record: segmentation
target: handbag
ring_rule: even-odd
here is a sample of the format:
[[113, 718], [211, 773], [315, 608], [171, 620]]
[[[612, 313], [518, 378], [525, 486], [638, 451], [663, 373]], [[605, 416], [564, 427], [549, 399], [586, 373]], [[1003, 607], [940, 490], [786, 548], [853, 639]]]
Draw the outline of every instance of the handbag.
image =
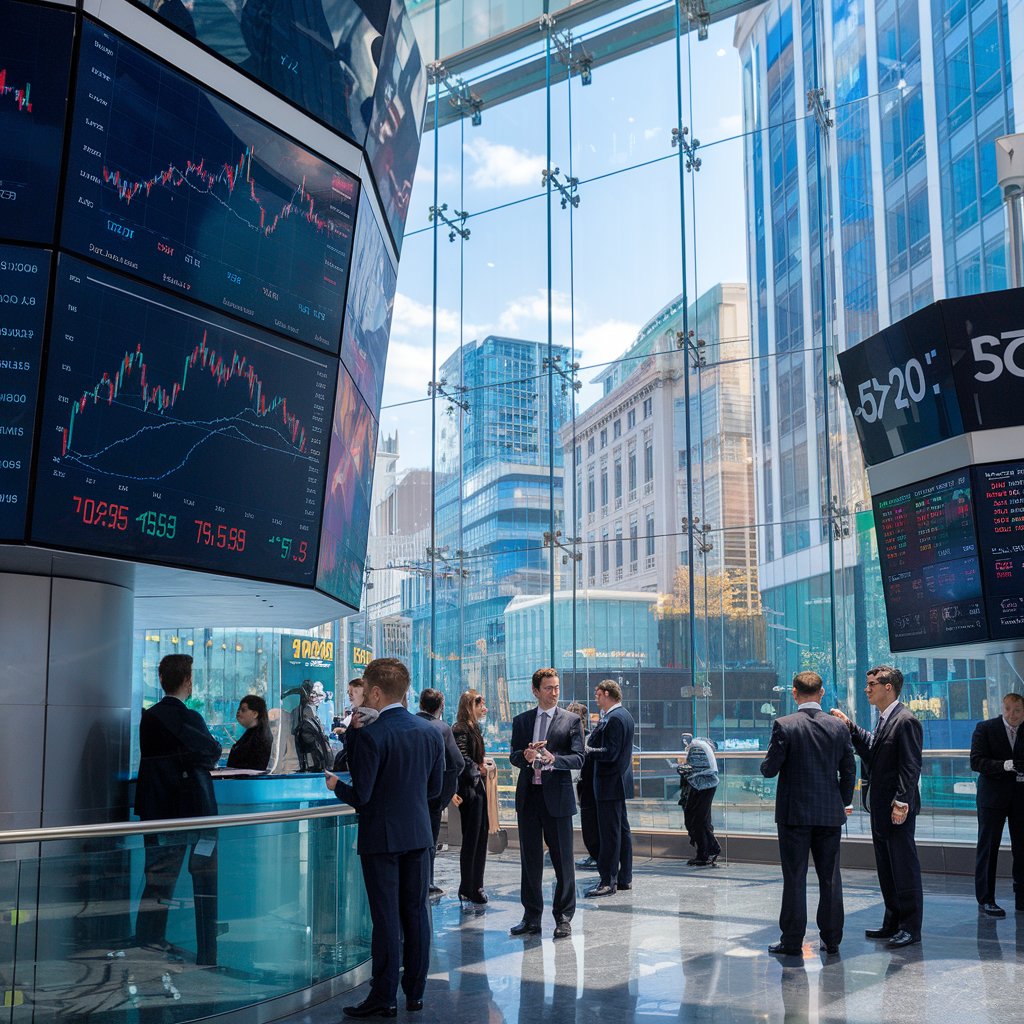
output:
[[495, 855], [503, 853], [508, 847], [508, 837], [507, 830], [501, 827], [499, 823], [497, 772], [495, 765], [491, 764], [487, 766], [485, 783], [487, 796], [488, 814], [488, 835], [487, 842], [488, 852]]

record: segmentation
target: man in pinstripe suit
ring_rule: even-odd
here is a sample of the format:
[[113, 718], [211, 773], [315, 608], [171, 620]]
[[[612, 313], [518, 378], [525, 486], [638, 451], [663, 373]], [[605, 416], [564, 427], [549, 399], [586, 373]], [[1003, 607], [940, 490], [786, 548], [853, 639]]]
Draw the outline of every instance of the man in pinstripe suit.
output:
[[795, 674], [792, 688], [798, 711], [774, 721], [771, 741], [760, 771], [765, 778], [779, 777], [776, 798], [776, 819], [784, 883], [780, 920], [781, 940], [769, 946], [770, 954], [800, 955], [806, 927], [806, 881], [809, 853], [813, 855], [819, 886], [817, 921], [823, 947], [829, 955], [837, 954], [842, 939], [844, 918], [839, 852], [842, 827], [852, 800], [856, 776], [856, 764], [849, 730], [820, 708], [824, 690], [821, 677], [812, 671]]

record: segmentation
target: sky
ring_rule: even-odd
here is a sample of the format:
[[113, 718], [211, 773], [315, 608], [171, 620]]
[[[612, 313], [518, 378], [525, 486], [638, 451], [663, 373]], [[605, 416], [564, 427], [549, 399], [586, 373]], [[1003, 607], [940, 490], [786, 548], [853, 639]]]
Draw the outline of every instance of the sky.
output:
[[[678, 165], [670, 134], [677, 121], [676, 48], [674, 40], [595, 69], [591, 86], [554, 87], [552, 97], [552, 161], [563, 183], [571, 174], [580, 179], [578, 207], [570, 212], [552, 203], [552, 318], [555, 344], [575, 344], [584, 383], [629, 346], [644, 323], [683, 289]], [[482, 125], [473, 128], [467, 120], [441, 128], [438, 138], [437, 202], [468, 213], [469, 240], [449, 242], [447, 229], [438, 234], [438, 366], [463, 342], [495, 334], [539, 340], [547, 338], [547, 208], [540, 180], [545, 164], [546, 96], [540, 91], [483, 111]], [[685, 177], [685, 231], [691, 300], [719, 281], [746, 280], [746, 250], [740, 62], [732, 41], [734, 21], [713, 24], [707, 41], [682, 40], [683, 122], [700, 142], [701, 170]], [[434, 133], [423, 139], [401, 260], [381, 416], [382, 433], [400, 432], [400, 467], [429, 466], [431, 354], [434, 238], [427, 215], [434, 200]], [[599, 396], [590, 383], [578, 397], [583, 409]]]

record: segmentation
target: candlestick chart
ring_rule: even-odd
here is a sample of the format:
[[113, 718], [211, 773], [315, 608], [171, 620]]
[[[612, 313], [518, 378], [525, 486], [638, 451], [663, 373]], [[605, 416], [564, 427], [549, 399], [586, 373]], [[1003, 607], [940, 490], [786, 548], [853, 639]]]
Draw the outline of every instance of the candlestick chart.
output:
[[[48, 364], [32, 530], [33, 538], [81, 550], [99, 551], [291, 582], [312, 582], [313, 563], [281, 558], [279, 537], [288, 536], [314, 550], [319, 530], [330, 404], [337, 372], [330, 358], [69, 257], [61, 257]], [[157, 537], [155, 523], [174, 519], [174, 529]], [[123, 512], [98, 514], [88, 500]]]
[[248, 114], [109, 32], [86, 22], [78, 75], [78, 100], [73, 121], [62, 233], [63, 243], [82, 254], [235, 316], [334, 353], [338, 351], [351, 248], [357, 186], [354, 179]]
[[0, 0], [0, 181], [0, 237], [29, 242], [52, 242], [55, 206], [58, 191], [74, 24], [74, 12], [31, 5], [15, 0]]

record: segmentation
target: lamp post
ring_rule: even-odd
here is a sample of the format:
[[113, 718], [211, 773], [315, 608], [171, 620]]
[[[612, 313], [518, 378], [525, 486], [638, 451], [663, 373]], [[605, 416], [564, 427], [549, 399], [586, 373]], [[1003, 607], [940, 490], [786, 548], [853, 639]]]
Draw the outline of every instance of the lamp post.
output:
[[1010, 284], [1012, 288], [1024, 287], [1024, 133], [1000, 137], [995, 140], [997, 179], [1006, 205], [1007, 221], [1008, 265], [1010, 273]]

